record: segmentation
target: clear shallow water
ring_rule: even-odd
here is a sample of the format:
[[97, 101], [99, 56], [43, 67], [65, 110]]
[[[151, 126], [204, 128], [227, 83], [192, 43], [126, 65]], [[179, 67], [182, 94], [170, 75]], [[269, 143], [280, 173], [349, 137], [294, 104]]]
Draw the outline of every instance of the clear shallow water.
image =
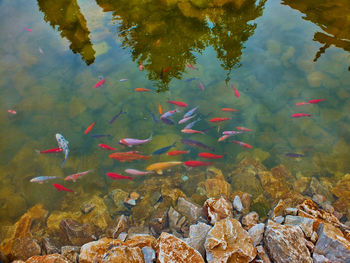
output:
[[[215, 166], [228, 174], [243, 156], [252, 156], [259, 159], [269, 168], [282, 163], [295, 174], [301, 173], [305, 176], [327, 177], [336, 184], [350, 168], [350, 127], [349, 123], [350, 101], [349, 10], [347, 1], [319, 5], [316, 1], [260, 1], [218, 1], [210, 5], [205, 2], [187, 2], [165, 1], [155, 2], [123, 1], [0, 1], [1, 56], [0, 69], [1, 126], [0, 131], [0, 221], [8, 222], [17, 219], [28, 207], [42, 202], [48, 210], [56, 210], [69, 193], [56, 192], [51, 183], [40, 185], [28, 182], [34, 176], [66, 176], [73, 173], [90, 169], [95, 171], [76, 183], [65, 183], [61, 180], [54, 181], [75, 190], [77, 199], [118, 188], [131, 191], [143, 183], [144, 177], [136, 178], [135, 182], [113, 181], [105, 176], [106, 172], [122, 173], [127, 168], [145, 169], [147, 165], [158, 161], [200, 159], [196, 156], [200, 149], [192, 149], [189, 155], [176, 157], [156, 156], [147, 161], [123, 163], [109, 159], [108, 153], [97, 146], [101, 142], [117, 147], [118, 151], [126, 150], [117, 142], [124, 137], [146, 139], [153, 132], [153, 141], [136, 149], [146, 154], [177, 141], [176, 150], [190, 149], [180, 142], [181, 138], [190, 138], [214, 147], [217, 154], [227, 153], [225, 159], [216, 161]], [[172, 119], [178, 121], [188, 109], [201, 105], [198, 114], [202, 119], [194, 128], [201, 130], [214, 126], [206, 135], [183, 135], [178, 125], [155, 124], [147, 108], [159, 118], [158, 103], [167, 111], [176, 108], [167, 103], [167, 99], [184, 101], [190, 105]], [[217, 143], [222, 130], [231, 130], [237, 126], [249, 127], [255, 132], [240, 135], [235, 138], [254, 146], [249, 150], [228, 142]], [[62, 133], [69, 142], [70, 153], [64, 169], [60, 167], [64, 154], [38, 155], [34, 149], [44, 150], [57, 147], [55, 133]], [[231, 121], [213, 125], [208, 120], [214, 117], [232, 117]], [[297, 102], [326, 98], [323, 102], [313, 105], [295, 106]], [[301, 112], [312, 114], [312, 118], [294, 119], [289, 115]], [[122, 107], [126, 112], [111, 125], [107, 124]], [[106, 83], [101, 89], [93, 89], [100, 76], [104, 76]], [[91, 138], [90, 134], [111, 134], [112, 137], [99, 139]], [[84, 130], [95, 120], [96, 124], [91, 133], [84, 136]], [[206, 88], [201, 90], [197, 80], [189, 82], [183, 81], [193, 77], [199, 78]], [[297, 159], [284, 156], [288, 152], [306, 155]], [[220, 111], [224, 107], [236, 108], [239, 112], [227, 113]], [[137, 93], [134, 88], [150, 88], [153, 92]], [[235, 97], [231, 84], [239, 90], [241, 98]], [[6, 109], [17, 110], [16, 116], [9, 114]], [[188, 69], [187, 64], [195, 65], [200, 70]], [[195, 168], [192, 172], [200, 171], [206, 168]], [[138, 68], [142, 62], [144, 70]], [[186, 171], [181, 167], [175, 171]]]

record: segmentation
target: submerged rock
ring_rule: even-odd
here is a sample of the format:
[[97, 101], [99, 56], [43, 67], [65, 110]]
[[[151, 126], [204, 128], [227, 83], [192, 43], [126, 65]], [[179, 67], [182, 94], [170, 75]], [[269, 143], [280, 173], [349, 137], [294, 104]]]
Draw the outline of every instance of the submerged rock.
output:
[[81, 224], [71, 219], [63, 219], [60, 223], [60, 235], [64, 244], [71, 245], [77, 245], [79, 246], [94, 240], [96, 239], [94, 235], [94, 230], [92, 225], [88, 224]]
[[345, 238], [343, 234], [339, 229], [335, 227], [330, 224], [325, 223], [321, 223], [318, 228], [317, 233], [319, 237], [315, 246], [314, 251], [313, 257], [315, 262], [350, 262], [350, 242]]
[[304, 239], [304, 235], [302, 231], [299, 227], [281, 225], [269, 220], [265, 230], [264, 239], [264, 244], [272, 260], [277, 263], [292, 262], [300, 262], [311, 263], [313, 262], [308, 249], [306, 245], [306, 240]]
[[117, 217], [108, 228], [106, 232], [107, 236], [113, 238], [114, 238], [118, 237], [121, 232], [126, 232], [128, 228], [128, 217], [125, 216], [125, 215], [121, 215]]
[[189, 224], [186, 218], [186, 217], [183, 216], [174, 209], [171, 206], [170, 209], [168, 211], [169, 227], [172, 233], [175, 235], [180, 237], [184, 233], [188, 233], [189, 228]]
[[207, 200], [204, 204], [204, 207], [209, 223], [213, 225], [220, 220], [223, 219], [227, 217], [232, 217], [233, 215], [233, 206], [231, 202], [226, 198], [222, 196], [219, 198], [211, 198]]
[[37, 241], [29, 237], [24, 237], [20, 238], [16, 238], [13, 243], [11, 250], [11, 251], [8, 257], [12, 260], [25, 260], [33, 256], [42, 254], [41, 253], [41, 248]]
[[174, 263], [181, 262], [185, 263], [188, 262], [205, 263], [200, 253], [196, 250], [185, 243], [185, 242], [170, 234], [163, 232], [157, 241], [157, 262], [162, 263]]
[[201, 217], [204, 218], [204, 213], [203, 208], [189, 201], [182, 197], [179, 197], [177, 201], [177, 208], [178, 212], [185, 216], [189, 221], [190, 223], [194, 223], [198, 221]]
[[65, 257], [65, 258], [69, 260], [69, 262], [76, 263], [78, 262], [78, 258], [80, 250], [80, 246], [65, 246], [61, 247], [61, 255]]
[[60, 250], [58, 246], [54, 240], [48, 237], [44, 237], [42, 241], [42, 247], [43, 253], [47, 254], [51, 254], [60, 253]]
[[214, 226], [208, 233], [205, 243], [206, 256], [208, 263], [231, 262], [250, 262], [255, 258], [256, 254], [256, 249], [254, 248], [252, 240], [247, 231], [242, 228], [240, 223], [236, 220], [232, 218], [225, 218], [225, 219], [218, 221]]
[[212, 179], [207, 179], [205, 182], [206, 195], [209, 197], [217, 197], [221, 195], [228, 196], [230, 196], [231, 190], [231, 185], [225, 180], [224, 176], [220, 175], [219, 175]]

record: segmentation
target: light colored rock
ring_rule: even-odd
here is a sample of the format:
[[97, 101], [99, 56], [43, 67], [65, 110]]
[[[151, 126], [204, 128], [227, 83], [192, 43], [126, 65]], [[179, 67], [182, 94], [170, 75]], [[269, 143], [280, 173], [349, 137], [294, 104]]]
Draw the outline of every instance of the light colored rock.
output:
[[316, 72], [313, 72], [309, 74], [308, 73], [307, 79], [309, 83], [310, 86], [313, 87], [319, 87], [322, 83], [322, 81], [324, 77], [322, 73], [323, 72], [318, 71], [314, 71]]
[[242, 224], [245, 230], [248, 230], [255, 225], [258, 224], [259, 220], [259, 215], [255, 212], [253, 211], [248, 214], [244, 216], [243, 216], [242, 220]]
[[295, 216], [287, 215], [284, 223], [286, 225], [298, 226], [302, 229], [304, 233], [307, 238], [311, 238], [313, 231], [313, 226], [314, 220], [311, 220], [313, 219], [297, 216]]
[[228, 217], [232, 217], [233, 215], [233, 206], [231, 202], [226, 198], [222, 196], [219, 198], [208, 198], [204, 204], [205, 213], [206, 212], [209, 223], [213, 225], [220, 220], [225, 218]]
[[[316, 243], [314, 250], [314, 255], [316, 254], [321, 255], [318, 258], [322, 258], [322, 256], [329, 260], [329, 262], [346, 262], [350, 261], [350, 241], [346, 240], [340, 229], [337, 228], [330, 224], [325, 223], [321, 223], [318, 228], [317, 232], [319, 237]], [[328, 261], [320, 261], [320, 259], [316, 259], [320, 262], [326, 262]]]
[[185, 217], [180, 215], [176, 210], [171, 207], [170, 207], [168, 211], [169, 227], [173, 234], [177, 236], [181, 236], [182, 234], [182, 233], [186, 232], [188, 226], [188, 222]]
[[273, 220], [275, 222], [279, 224], [282, 224], [284, 221], [284, 217], [282, 216], [276, 216], [278, 217], [274, 217]]
[[25, 262], [27, 263], [72, 263], [66, 259], [66, 258], [59, 254], [55, 253], [55, 254], [46, 255], [42, 256], [34, 256], [30, 258]]
[[162, 263], [183, 263], [192, 262], [205, 263], [200, 253], [188, 245], [183, 241], [179, 239], [173, 235], [163, 232], [157, 241], [157, 262]]
[[78, 246], [64, 246], [62, 247], [61, 248], [61, 255], [63, 256], [71, 262], [74, 263], [78, 262], [78, 258], [80, 250], [80, 247]]
[[202, 216], [204, 219], [204, 213], [203, 208], [189, 201], [182, 197], [179, 197], [177, 201], [177, 211], [188, 219], [190, 223], [194, 223], [197, 222]]
[[298, 211], [298, 209], [296, 208], [285, 208], [284, 211], [286, 215], [291, 215], [296, 216]]
[[152, 247], [143, 247], [142, 250], [143, 255], [145, 263], [150, 263], [155, 262], [156, 256], [155, 252]]
[[217, 222], [213, 228], [208, 232], [207, 238], [205, 243], [206, 255], [208, 263], [243, 262], [250, 262], [255, 258], [256, 254], [256, 250], [253, 245], [253, 242], [247, 231], [244, 230], [241, 225], [238, 221], [232, 218], [226, 218]]
[[313, 262], [316, 263], [332, 263], [331, 261], [322, 255], [321, 255], [317, 253], [313, 253]]
[[101, 262], [102, 259], [104, 255], [107, 251], [110, 246], [118, 245], [122, 245], [122, 241], [109, 238], [102, 238], [102, 239], [84, 244], [81, 248], [79, 256], [79, 261], [80, 263], [84, 263]]
[[185, 239], [185, 242], [192, 247], [198, 251], [204, 258], [205, 254], [204, 243], [206, 239], [207, 235], [209, 231], [212, 227], [204, 223], [200, 222], [195, 225], [191, 225], [190, 228], [189, 233], [189, 237]]
[[[120, 245], [120, 246], [113, 247], [105, 253], [101, 261], [101, 263], [112, 263], [110, 262], [117, 263], [127, 263], [125, 262], [132, 263], [144, 263], [144, 260], [142, 252], [140, 248], [138, 247], [129, 247], [124, 245]], [[90, 262], [93, 263], [95, 262]]]
[[237, 194], [234, 198], [233, 203], [233, 208], [239, 212], [242, 212], [243, 210], [243, 206], [240, 198]]
[[282, 216], [284, 215], [284, 211], [287, 207], [287, 206], [283, 200], [279, 200], [279, 201], [275, 207], [273, 208], [272, 215], [271, 214], [272, 219], [278, 216]]
[[304, 239], [304, 235], [301, 229], [298, 227], [281, 225], [269, 220], [264, 234], [264, 245], [268, 252], [273, 262], [280, 263], [289, 262], [312, 263], [312, 259], [309, 251], [306, 245], [306, 240]]
[[255, 225], [248, 230], [248, 232], [252, 239], [254, 246], [256, 246], [262, 241], [265, 227], [265, 225], [264, 223], [260, 223]]

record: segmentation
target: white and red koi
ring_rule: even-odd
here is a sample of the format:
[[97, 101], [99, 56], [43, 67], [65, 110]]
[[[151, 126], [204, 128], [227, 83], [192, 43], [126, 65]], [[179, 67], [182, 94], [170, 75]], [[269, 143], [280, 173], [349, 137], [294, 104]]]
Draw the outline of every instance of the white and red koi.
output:
[[238, 141], [232, 140], [230, 141], [233, 142], [243, 147], [250, 149], [252, 149], [252, 146], [246, 143]]
[[93, 171], [93, 169], [86, 171], [70, 175], [69, 175], [63, 179], [66, 181], [71, 181], [76, 182], [76, 180], [89, 173]]
[[152, 133], [151, 136], [147, 139], [141, 140], [139, 139], [127, 138], [122, 139], [118, 142], [121, 144], [131, 147], [135, 145], [145, 144], [146, 143], [152, 140]]

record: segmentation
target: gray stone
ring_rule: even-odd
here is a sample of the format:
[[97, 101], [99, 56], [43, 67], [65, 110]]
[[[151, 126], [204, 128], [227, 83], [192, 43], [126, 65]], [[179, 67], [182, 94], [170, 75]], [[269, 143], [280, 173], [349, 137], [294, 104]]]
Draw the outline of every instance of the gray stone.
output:
[[95, 240], [96, 238], [94, 235], [94, 229], [92, 225], [88, 224], [81, 224], [71, 219], [62, 219], [59, 225], [61, 238], [64, 244], [80, 246], [91, 241]]
[[282, 224], [284, 221], [284, 217], [282, 216], [278, 216], [274, 218], [273, 217], [273, 221], [279, 224]]
[[182, 197], [179, 197], [177, 201], [177, 208], [178, 212], [186, 217], [190, 222], [191, 223], [196, 223], [202, 216], [204, 219], [204, 213], [203, 208], [189, 201]]
[[121, 232], [118, 237], [117, 239], [118, 239], [124, 242], [126, 239], [128, 235], [128, 233], [126, 232]]
[[[337, 228], [330, 224], [325, 223], [321, 223], [317, 229], [317, 233], [319, 237], [317, 241], [314, 249], [314, 253], [320, 255], [316, 257], [323, 259], [323, 257], [327, 259], [331, 262], [350, 262], [350, 242], [344, 237], [342, 232]], [[326, 261], [320, 261], [320, 259], [316, 259], [320, 262], [328, 262]]]
[[61, 255], [65, 257], [69, 262], [76, 263], [78, 262], [78, 258], [80, 251], [80, 246], [65, 246], [61, 247]]
[[182, 237], [183, 233], [187, 233], [189, 229], [189, 225], [187, 220], [185, 216], [181, 216], [181, 214], [176, 211], [173, 207], [169, 207], [171, 208], [168, 211], [169, 225], [170, 231], [171, 229], [172, 234], [178, 237]]
[[153, 247], [143, 247], [142, 250], [143, 255], [145, 262], [146, 263], [151, 263], [155, 262], [156, 256], [155, 251], [151, 248]]
[[234, 198], [233, 203], [233, 208], [239, 212], [242, 212], [243, 210], [243, 206], [240, 198], [237, 194]]
[[313, 231], [313, 226], [314, 220], [309, 218], [299, 216], [295, 216], [287, 215], [285, 219], [285, 225], [300, 226], [303, 231], [305, 235], [307, 238], [311, 238]]
[[265, 225], [264, 223], [260, 223], [255, 225], [248, 230], [248, 232], [252, 239], [254, 246], [257, 246], [262, 241], [265, 227]]
[[315, 253], [313, 253], [313, 259], [314, 263], [332, 263], [331, 261], [322, 255]]
[[293, 216], [297, 215], [298, 209], [296, 208], [286, 208], [284, 211], [286, 215], [295, 215]]
[[212, 227], [204, 223], [200, 222], [195, 225], [191, 225], [190, 228], [189, 233], [189, 237], [185, 239], [185, 242], [193, 248], [197, 250], [203, 257], [204, 259], [205, 255], [205, 250], [204, 245], [207, 235], [209, 231]]
[[264, 245], [268, 252], [272, 261], [278, 263], [290, 262], [307, 263], [311, 263], [313, 262], [308, 249], [306, 245], [306, 241], [303, 233], [300, 227], [291, 226], [285, 225], [281, 225], [269, 220], [264, 234]]

